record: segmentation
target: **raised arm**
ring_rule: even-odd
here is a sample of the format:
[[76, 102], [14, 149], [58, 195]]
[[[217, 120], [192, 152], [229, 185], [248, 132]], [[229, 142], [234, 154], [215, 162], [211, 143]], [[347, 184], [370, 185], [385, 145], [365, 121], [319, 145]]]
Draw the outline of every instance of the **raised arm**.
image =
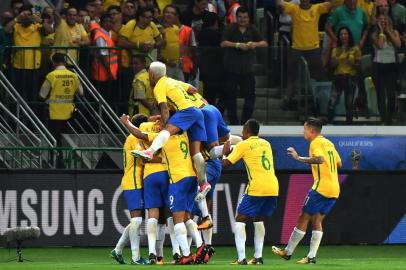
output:
[[137, 138], [146, 141], [148, 141], [148, 134], [144, 133], [138, 128], [132, 124], [130, 120], [128, 115], [123, 114], [120, 118], [121, 123], [123, 123], [131, 134]]
[[166, 124], [170, 116], [169, 113], [169, 109], [167, 105], [167, 103], [163, 102], [162, 101], [159, 105], [160, 112], [161, 116], [161, 120], [164, 125]]
[[290, 147], [287, 150], [289, 155], [291, 155], [295, 160], [308, 164], [321, 164], [324, 162], [324, 158], [323, 156], [307, 157], [302, 157], [298, 155], [294, 148]]

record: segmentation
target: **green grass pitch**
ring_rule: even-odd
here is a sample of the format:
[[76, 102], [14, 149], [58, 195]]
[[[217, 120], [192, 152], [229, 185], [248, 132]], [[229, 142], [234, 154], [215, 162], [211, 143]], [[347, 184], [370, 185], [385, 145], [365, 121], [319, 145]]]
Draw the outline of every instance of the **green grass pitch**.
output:
[[[401, 246], [321, 246], [318, 255], [317, 265], [296, 265], [295, 262], [307, 253], [309, 247], [303, 246], [298, 248], [290, 261], [285, 261], [272, 254], [270, 246], [264, 248], [264, 258], [265, 264], [262, 266], [232, 266], [228, 264], [235, 258], [236, 251], [234, 247], [216, 247], [216, 254], [208, 265], [182, 266], [173, 266], [169, 264], [162, 266], [148, 266], [119, 265], [109, 257], [110, 248], [26, 248], [23, 253], [25, 258], [34, 261], [19, 263], [6, 261], [15, 257], [15, 250], [0, 248], [0, 270], [16, 269], [25, 270], [37, 270], [60, 269], [79, 270], [84, 269], [89, 270], [118, 269], [123, 270], [132, 268], [157, 269], [163, 268], [167, 270], [185, 268], [189, 269], [196, 268], [212, 270], [245, 269], [251, 269], [254, 267], [270, 269], [315, 269], [386, 269], [390, 270], [395, 269], [406, 269], [406, 245]], [[252, 247], [247, 247], [247, 260], [253, 253]], [[169, 262], [170, 249], [165, 249], [166, 262]], [[128, 261], [130, 257], [130, 252], [127, 248], [124, 255]], [[147, 250], [143, 247], [142, 252], [145, 257]]]

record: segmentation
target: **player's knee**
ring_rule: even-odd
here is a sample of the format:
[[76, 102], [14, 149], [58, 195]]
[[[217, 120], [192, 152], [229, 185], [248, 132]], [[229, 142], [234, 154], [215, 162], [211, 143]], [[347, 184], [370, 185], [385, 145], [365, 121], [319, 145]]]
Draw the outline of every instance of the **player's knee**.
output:
[[195, 162], [196, 166], [205, 166], [205, 161], [202, 154], [199, 152], [200, 153], [195, 153], [197, 154], [193, 155], [193, 161]]

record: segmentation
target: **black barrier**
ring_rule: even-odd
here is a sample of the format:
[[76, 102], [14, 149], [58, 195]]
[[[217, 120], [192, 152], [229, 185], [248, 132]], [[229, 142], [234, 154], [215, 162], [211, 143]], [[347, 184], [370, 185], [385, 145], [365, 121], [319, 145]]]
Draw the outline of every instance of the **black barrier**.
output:
[[[0, 171], [0, 232], [8, 227], [34, 225], [41, 227], [42, 236], [32, 245], [41, 246], [111, 246], [115, 244], [123, 228], [128, 224], [129, 218], [120, 189], [121, 171], [43, 171]], [[357, 244], [406, 243], [406, 197], [404, 193], [406, 189], [406, 172], [390, 173], [378, 173], [352, 172], [340, 175], [341, 187], [341, 195], [332, 211], [325, 220], [323, 242], [330, 244]], [[286, 242], [300, 212], [302, 202], [312, 183], [312, 176], [307, 172], [279, 172], [280, 194], [277, 209], [272, 217], [266, 222], [266, 244], [277, 244]], [[214, 223], [214, 245], [234, 245], [233, 226], [237, 203], [244, 191], [246, 184], [246, 175], [240, 171], [225, 171], [214, 195], [213, 217]], [[247, 234], [248, 244], [252, 243], [253, 233], [252, 225], [249, 223]], [[146, 243], [145, 227], [142, 228], [143, 242]], [[303, 243], [308, 243], [309, 234]], [[3, 238], [0, 242], [5, 245]]]

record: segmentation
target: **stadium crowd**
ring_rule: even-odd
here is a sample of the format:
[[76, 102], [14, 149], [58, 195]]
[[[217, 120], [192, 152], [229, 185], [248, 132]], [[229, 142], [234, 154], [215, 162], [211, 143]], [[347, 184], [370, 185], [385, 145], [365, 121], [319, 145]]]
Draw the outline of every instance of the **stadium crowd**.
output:
[[[298, 84], [298, 63], [302, 55], [308, 62], [311, 76], [317, 78], [323, 73], [334, 83], [328, 103], [328, 121], [333, 122], [335, 108], [343, 92], [345, 97], [346, 121], [351, 124], [355, 112], [367, 108], [366, 85], [376, 89], [378, 108], [384, 124], [391, 124], [396, 112], [397, 99], [403, 96], [404, 80], [401, 75], [404, 71], [403, 50], [405, 40], [406, 8], [395, 0], [341, 0], [324, 2], [303, 0], [281, 1], [258, 1], [279, 19], [278, 30], [274, 36], [263, 37], [249, 19], [253, 12], [241, 5], [247, 1], [229, 0], [204, 0], [176, 1], [166, 0], [56, 1], [56, 8], [27, 5], [25, 0], [11, 0], [10, 9], [1, 14], [0, 27], [0, 41], [2, 68], [9, 76], [17, 90], [29, 101], [37, 103], [39, 90], [46, 75], [52, 69], [51, 56], [56, 52], [67, 53], [85, 72], [108, 102], [115, 106], [117, 113], [126, 112], [133, 114], [137, 112], [151, 113], [151, 94], [146, 83], [145, 70], [151, 61], [158, 60], [168, 65], [168, 76], [187, 82], [198, 88], [203, 85], [205, 98], [222, 112], [227, 111], [229, 124], [241, 124], [251, 117], [255, 106], [255, 79], [253, 67], [256, 60], [255, 52], [268, 46], [268, 42], [279, 42], [285, 37], [292, 42], [288, 55], [288, 88], [282, 93], [284, 109], [297, 109], [297, 96], [302, 86]], [[237, 95], [243, 96], [245, 100], [241, 116], [237, 116]], [[188, 3], [187, 8], [183, 10], [171, 2]], [[9, 48], [13, 45], [24, 48]], [[237, 9], [242, 16], [237, 17]], [[269, 67], [274, 72], [277, 67]]]

